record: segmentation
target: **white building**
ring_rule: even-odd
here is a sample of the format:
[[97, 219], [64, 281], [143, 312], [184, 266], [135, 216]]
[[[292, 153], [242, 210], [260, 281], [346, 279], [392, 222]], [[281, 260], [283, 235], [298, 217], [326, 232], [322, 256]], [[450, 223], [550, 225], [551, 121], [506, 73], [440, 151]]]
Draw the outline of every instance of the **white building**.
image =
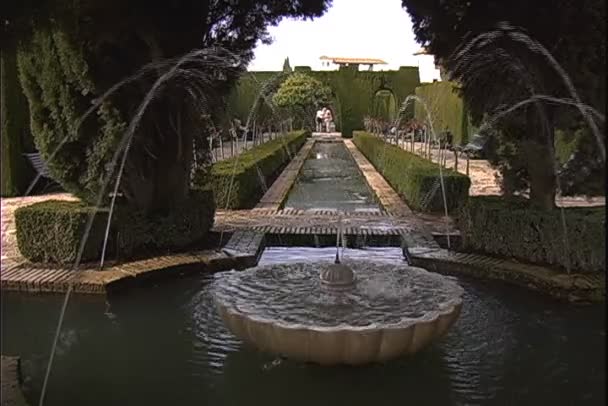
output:
[[443, 80], [441, 72], [440, 67], [436, 64], [434, 56], [428, 52], [427, 48], [422, 48], [412, 55], [417, 56], [417, 65], [419, 69], [420, 75], [420, 81], [423, 83], [428, 82], [439, 81]]
[[387, 63], [381, 59], [369, 58], [356, 58], [338, 57], [320, 56], [317, 66], [312, 67], [313, 70], [318, 71], [327, 71], [338, 70], [340, 66], [345, 66], [358, 65], [360, 70], [373, 70], [374, 65], [386, 65]]

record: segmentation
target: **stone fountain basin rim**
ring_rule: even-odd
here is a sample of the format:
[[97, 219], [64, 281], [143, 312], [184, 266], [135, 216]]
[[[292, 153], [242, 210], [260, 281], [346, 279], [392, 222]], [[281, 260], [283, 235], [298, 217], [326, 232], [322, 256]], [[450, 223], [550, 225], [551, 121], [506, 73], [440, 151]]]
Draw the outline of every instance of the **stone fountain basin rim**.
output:
[[343, 323], [333, 326], [322, 326], [297, 323], [290, 323], [280, 320], [265, 318], [240, 311], [234, 306], [230, 306], [214, 297], [214, 302], [232, 316], [247, 319], [254, 322], [270, 325], [283, 329], [290, 330], [305, 330], [313, 332], [326, 333], [355, 332], [363, 333], [368, 332], [374, 332], [380, 330], [398, 330], [408, 328], [416, 324], [433, 322], [442, 316], [446, 316], [455, 312], [457, 308], [462, 306], [462, 298], [460, 297], [447, 302], [444, 305], [440, 310], [431, 311], [418, 318], [402, 318], [401, 321], [392, 323], [375, 323], [364, 326], [354, 326]]

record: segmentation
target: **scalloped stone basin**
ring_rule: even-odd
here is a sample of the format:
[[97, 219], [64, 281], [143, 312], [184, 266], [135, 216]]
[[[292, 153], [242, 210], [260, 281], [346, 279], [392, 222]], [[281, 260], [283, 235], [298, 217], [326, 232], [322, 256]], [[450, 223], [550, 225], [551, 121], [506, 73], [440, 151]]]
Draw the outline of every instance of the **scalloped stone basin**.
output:
[[463, 289], [451, 278], [403, 264], [380, 264], [364, 261], [344, 261], [355, 273], [356, 285], [348, 290], [332, 290], [322, 284], [319, 277], [321, 272], [334, 264], [316, 262], [261, 266], [242, 271], [231, 271], [216, 275], [212, 290], [218, 310], [226, 325], [237, 337], [263, 351], [281, 355], [297, 360], [325, 365], [342, 364], [357, 365], [385, 361], [419, 351], [445, 334], [458, 317], [461, 309]]

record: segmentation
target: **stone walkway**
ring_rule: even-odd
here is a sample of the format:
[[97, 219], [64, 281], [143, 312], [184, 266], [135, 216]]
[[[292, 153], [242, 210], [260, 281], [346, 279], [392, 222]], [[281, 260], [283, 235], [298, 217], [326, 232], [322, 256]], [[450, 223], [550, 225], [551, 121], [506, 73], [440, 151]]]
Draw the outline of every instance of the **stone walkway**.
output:
[[[490, 164], [487, 160], [475, 159], [469, 160], [469, 176], [471, 180], [470, 196], [495, 195], [501, 195], [500, 184], [500, 173], [494, 168]], [[605, 196], [601, 196], [588, 198], [584, 196], [560, 196], [555, 198], [557, 207], [589, 207], [605, 205], [606, 200]], [[447, 168], [454, 169], [455, 165], [454, 152], [448, 151], [445, 160]], [[458, 172], [466, 175], [466, 158], [461, 156], [458, 160]], [[414, 148], [414, 153], [423, 157], [423, 143], [416, 142]], [[439, 149], [431, 149], [432, 162], [439, 163]], [[401, 142], [400, 147], [412, 153], [411, 142], [405, 143]]]

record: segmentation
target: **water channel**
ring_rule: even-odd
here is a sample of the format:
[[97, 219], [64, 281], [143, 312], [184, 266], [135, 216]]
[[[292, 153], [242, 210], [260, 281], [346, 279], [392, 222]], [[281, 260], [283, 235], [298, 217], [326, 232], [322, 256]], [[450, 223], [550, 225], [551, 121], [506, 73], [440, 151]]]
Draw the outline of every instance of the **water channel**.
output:
[[349, 151], [342, 142], [331, 142], [317, 141], [310, 152], [309, 156], [305, 161], [297, 180], [289, 194], [285, 203], [285, 208], [308, 209], [326, 209], [348, 211], [379, 211], [380, 207], [375, 199], [374, 193], [370, 190]]

